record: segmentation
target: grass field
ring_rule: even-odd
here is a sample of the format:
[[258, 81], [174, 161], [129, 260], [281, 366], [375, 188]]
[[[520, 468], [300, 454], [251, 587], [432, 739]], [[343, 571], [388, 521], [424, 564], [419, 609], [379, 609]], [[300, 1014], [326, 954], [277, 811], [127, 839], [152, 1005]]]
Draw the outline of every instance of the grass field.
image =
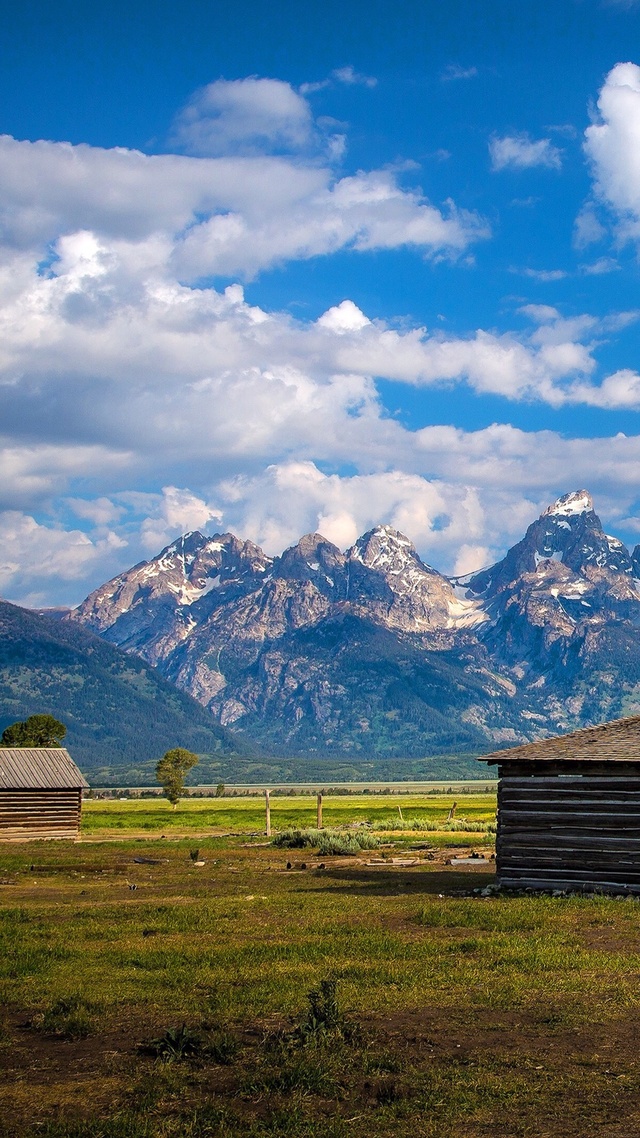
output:
[[[136, 832], [159, 835], [164, 832], [206, 835], [223, 831], [248, 834], [265, 829], [265, 800], [259, 796], [237, 798], [183, 799], [175, 810], [164, 799], [147, 799], [127, 801], [89, 800], [83, 805], [83, 834], [107, 836]], [[401, 817], [446, 821], [452, 804], [457, 800], [456, 818], [465, 818], [472, 822], [489, 821], [495, 819], [496, 795], [465, 794], [457, 797], [449, 795], [368, 796], [370, 795], [325, 797], [323, 804], [323, 821], [327, 827], [342, 826], [355, 822], [395, 822]], [[273, 830], [316, 825], [316, 796], [299, 795], [271, 798], [271, 821]]]
[[[420, 1138], [623, 1138], [640, 1133], [640, 1061], [637, 1044], [640, 1009], [640, 905], [631, 899], [474, 896], [493, 879], [489, 862], [446, 864], [488, 840], [479, 833], [377, 831], [397, 843], [379, 853], [321, 861], [309, 850], [281, 850], [264, 844], [260, 801], [187, 802], [174, 812], [157, 802], [88, 803], [83, 817], [87, 842], [0, 846], [0, 1132], [7, 1138], [268, 1138], [387, 1138], [404, 1135]], [[324, 801], [327, 825], [398, 818], [397, 799]], [[272, 810], [273, 827], [314, 824], [314, 803], [307, 799], [277, 799]], [[451, 799], [403, 800], [403, 816], [446, 818]], [[492, 818], [496, 800], [470, 796], [457, 811], [478, 822]]]

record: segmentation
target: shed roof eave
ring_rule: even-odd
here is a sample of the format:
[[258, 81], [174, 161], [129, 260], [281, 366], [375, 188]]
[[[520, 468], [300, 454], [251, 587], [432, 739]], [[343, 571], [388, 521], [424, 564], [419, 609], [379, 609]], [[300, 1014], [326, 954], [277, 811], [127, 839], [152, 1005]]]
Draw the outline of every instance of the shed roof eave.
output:
[[89, 784], [65, 748], [10, 748], [0, 747], [0, 790], [87, 789]]
[[640, 762], [640, 715], [611, 721], [591, 727], [582, 728], [570, 733], [478, 756], [478, 760], [490, 765], [514, 763], [561, 763], [572, 764], [593, 762], [618, 764]]

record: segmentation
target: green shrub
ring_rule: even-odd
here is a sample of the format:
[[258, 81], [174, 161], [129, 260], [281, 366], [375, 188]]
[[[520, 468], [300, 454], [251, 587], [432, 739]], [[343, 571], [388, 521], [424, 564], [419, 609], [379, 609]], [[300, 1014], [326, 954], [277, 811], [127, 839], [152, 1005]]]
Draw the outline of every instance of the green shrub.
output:
[[375, 831], [381, 830], [386, 831], [451, 832], [496, 833], [496, 821], [469, 821], [463, 818], [446, 821], [439, 821], [431, 819], [417, 818], [406, 819], [396, 818], [392, 818], [385, 820], [375, 820], [370, 827]]
[[279, 848], [304, 848], [317, 846], [321, 837], [326, 831], [311, 828], [306, 829], [288, 829], [283, 831], [274, 837], [272, 841], [273, 845]]
[[162, 1036], [143, 1045], [141, 1050], [146, 1053], [169, 1062], [197, 1058], [203, 1055], [204, 1045], [202, 1037], [183, 1024], [179, 1027], [169, 1028]]
[[352, 835], [326, 831], [318, 844], [318, 856], [353, 856], [361, 853], [361, 847], [357, 838]]
[[376, 836], [365, 830], [366, 831], [360, 831], [355, 835], [354, 835], [361, 850], [372, 850], [380, 848], [380, 841]]
[[379, 840], [367, 830], [362, 830], [355, 834], [332, 830], [319, 830], [314, 828], [304, 829], [296, 829], [285, 830], [274, 838], [272, 844], [278, 848], [299, 849], [310, 847], [316, 847], [320, 856], [356, 855], [363, 850], [378, 849], [380, 844]]
[[320, 981], [318, 988], [311, 990], [307, 996], [309, 1005], [307, 1017], [302, 1030], [307, 1034], [316, 1033], [320, 1031], [336, 1030], [341, 1026], [341, 1019], [337, 998], [337, 981], [331, 977]]

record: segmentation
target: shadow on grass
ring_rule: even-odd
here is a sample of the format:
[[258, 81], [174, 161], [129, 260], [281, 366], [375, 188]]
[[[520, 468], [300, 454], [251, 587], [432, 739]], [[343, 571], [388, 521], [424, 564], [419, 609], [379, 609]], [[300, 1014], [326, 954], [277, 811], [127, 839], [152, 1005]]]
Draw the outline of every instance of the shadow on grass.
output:
[[364, 896], [396, 896], [399, 894], [460, 896], [472, 893], [474, 889], [495, 883], [495, 872], [426, 871], [407, 868], [367, 869], [357, 866], [334, 866], [315, 873], [313, 884], [309, 884], [305, 892], [344, 892], [346, 888], [351, 893]]

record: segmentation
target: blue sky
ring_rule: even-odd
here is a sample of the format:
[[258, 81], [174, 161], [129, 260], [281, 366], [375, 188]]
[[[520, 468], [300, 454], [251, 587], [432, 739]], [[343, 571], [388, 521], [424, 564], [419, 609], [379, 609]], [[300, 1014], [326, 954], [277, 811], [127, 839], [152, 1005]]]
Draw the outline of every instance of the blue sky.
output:
[[209, 2], [28, 4], [4, 12], [0, 51], [0, 429], [2, 452], [0, 593], [32, 605], [75, 603], [104, 579], [154, 553], [185, 529], [232, 530], [275, 553], [315, 528], [344, 548], [378, 521], [395, 525], [412, 537], [424, 559], [446, 572], [469, 571], [497, 558], [556, 495], [587, 486], [608, 529], [633, 545], [640, 537], [640, 315], [637, 248], [640, 237], [640, 4], [631, 0], [556, 0], [552, 3], [455, 0], [447, 4], [249, 2], [239, 9]]

